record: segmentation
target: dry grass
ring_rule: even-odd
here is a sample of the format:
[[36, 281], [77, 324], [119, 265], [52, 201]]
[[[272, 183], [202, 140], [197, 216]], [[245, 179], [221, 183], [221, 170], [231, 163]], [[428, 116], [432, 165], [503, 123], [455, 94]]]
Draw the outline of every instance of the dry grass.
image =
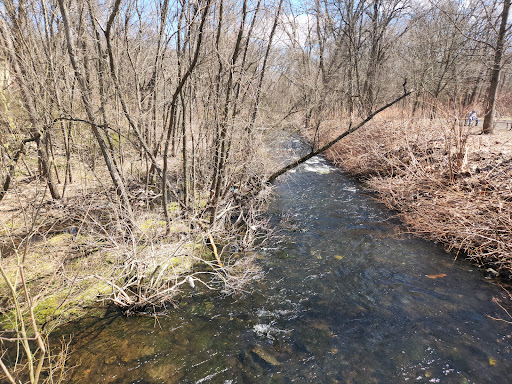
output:
[[[365, 181], [390, 208], [397, 210], [405, 223], [416, 233], [423, 237], [443, 244], [457, 255], [462, 254], [484, 266], [493, 274], [499, 274], [505, 278], [510, 278], [512, 271], [512, 193], [511, 188], [512, 166], [512, 132], [500, 126], [493, 135], [479, 135], [480, 127], [466, 127], [454, 119], [395, 119], [375, 120], [334, 147], [326, 154], [331, 160], [349, 173]], [[334, 123], [330, 122], [322, 127], [321, 137], [327, 142]]]

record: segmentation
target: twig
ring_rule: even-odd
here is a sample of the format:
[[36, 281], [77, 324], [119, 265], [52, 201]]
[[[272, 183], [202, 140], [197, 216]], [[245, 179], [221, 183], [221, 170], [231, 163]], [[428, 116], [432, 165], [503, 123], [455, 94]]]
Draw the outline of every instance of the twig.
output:
[[213, 240], [213, 238], [210, 232], [208, 232], [208, 236], [211, 244], [212, 245], [212, 249], [215, 257], [220, 267], [223, 268], [223, 267], [222, 263], [218, 254], [217, 248]]
[[5, 365], [2, 360], [3, 356], [3, 354], [0, 358], [0, 366], [2, 369], [4, 373], [12, 384], [16, 384], [15, 380], [14, 379], [10, 373], [8, 369]]

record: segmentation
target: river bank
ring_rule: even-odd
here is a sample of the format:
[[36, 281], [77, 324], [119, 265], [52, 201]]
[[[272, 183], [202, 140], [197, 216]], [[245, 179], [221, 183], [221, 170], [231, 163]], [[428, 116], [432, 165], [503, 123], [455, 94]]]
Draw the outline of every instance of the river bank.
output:
[[[152, 202], [158, 196], [145, 188], [129, 188], [134, 214], [130, 221], [126, 220], [115, 201], [115, 192], [93, 187], [88, 194], [78, 193], [62, 201], [48, 200], [36, 185], [31, 184], [8, 195], [0, 204], [0, 334], [2, 338], [0, 382], [7, 382], [11, 371], [25, 383], [32, 365], [19, 363], [43, 356], [50, 366], [42, 368], [42, 375], [50, 377], [56, 382], [67, 382], [71, 370], [67, 361], [72, 354], [72, 326], [63, 332], [58, 331], [68, 324], [78, 324], [110, 315], [123, 318], [141, 313], [153, 321], [157, 316], [177, 307], [178, 303], [197, 287], [228, 296], [243, 291], [248, 284], [261, 276], [261, 267], [254, 262], [257, 256], [252, 250], [256, 233], [264, 223], [256, 211], [258, 204], [264, 205], [266, 197], [261, 194], [248, 204], [231, 205], [224, 214], [247, 215], [231, 225], [206, 227], [204, 218], [199, 214], [204, 208], [185, 210], [176, 201], [169, 204], [172, 221], [169, 232], [158, 206], [154, 207]], [[39, 336], [43, 347], [30, 344]], [[252, 226], [245, 228], [243, 224], [249, 220]]]
[[[133, 207], [133, 216], [127, 221], [115, 198], [115, 191], [103, 188], [102, 184], [85, 186], [77, 183], [64, 201], [50, 200], [42, 186], [35, 180], [13, 190], [0, 202], [0, 332], [12, 333], [17, 331], [16, 313], [17, 303], [24, 315], [31, 309], [37, 325], [47, 333], [67, 322], [79, 319], [85, 315], [105, 313], [111, 303], [127, 315], [171, 307], [182, 294], [198, 285], [227, 294], [241, 291], [247, 283], [260, 276], [261, 270], [254, 262], [253, 244], [265, 223], [259, 211], [265, 206], [267, 197], [264, 190], [249, 202], [237, 200], [234, 195], [227, 206], [218, 216], [225, 221], [209, 228], [205, 218], [207, 198], [198, 198], [197, 206], [183, 207], [176, 201], [168, 203], [171, 225], [167, 228], [158, 200], [160, 196], [149, 188], [133, 183], [129, 188], [129, 197]], [[24, 286], [31, 303], [23, 293]], [[10, 289], [10, 283], [14, 288], [15, 294]], [[23, 269], [23, 281], [19, 276]]]
[[[447, 250], [472, 260], [484, 269], [485, 277], [494, 278], [499, 277], [510, 282], [512, 276], [512, 193], [511, 189], [512, 165], [512, 132], [503, 127], [498, 127], [493, 135], [480, 135], [480, 127], [468, 127], [455, 120], [389, 119], [377, 118], [330, 149], [326, 154], [329, 160], [351, 175], [363, 181], [390, 208], [396, 211], [402, 220], [412, 232], [421, 237], [443, 244]], [[319, 134], [323, 143], [340, 132], [333, 129], [334, 121], [321, 126]]]

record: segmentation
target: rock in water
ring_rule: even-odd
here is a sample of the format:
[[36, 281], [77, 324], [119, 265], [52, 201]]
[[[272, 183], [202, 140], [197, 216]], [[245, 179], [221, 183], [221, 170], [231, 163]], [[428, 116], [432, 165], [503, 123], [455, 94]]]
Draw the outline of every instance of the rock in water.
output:
[[251, 350], [252, 355], [262, 361], [272, 366], [278, 366], [281, 364], [280, 363], [277, 359], [262, 348], [259, 346], [257, 346]]

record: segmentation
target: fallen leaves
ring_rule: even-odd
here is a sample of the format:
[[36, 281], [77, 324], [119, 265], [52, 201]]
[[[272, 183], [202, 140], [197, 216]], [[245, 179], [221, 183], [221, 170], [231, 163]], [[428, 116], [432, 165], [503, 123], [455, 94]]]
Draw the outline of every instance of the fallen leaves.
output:
[[432, 275], [426, 275], [426, 277], [430, 278], [428, 279], [433, 279], [442, 278], [448, 276], [445, 274], [434, 274]]

